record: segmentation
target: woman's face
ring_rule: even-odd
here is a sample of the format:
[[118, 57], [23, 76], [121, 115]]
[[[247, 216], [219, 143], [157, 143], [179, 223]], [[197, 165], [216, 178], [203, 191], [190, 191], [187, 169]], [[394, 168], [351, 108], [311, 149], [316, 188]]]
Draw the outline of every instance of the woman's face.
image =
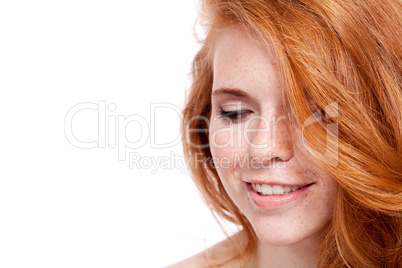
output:
[[297, 137], [300, 132], [289, 126], [283, 108], [282, 94], [279, 86], [275, 58], [271, 55], [245, 33], [238, 29], [228, 29], [217, 34], [214, 45], [213, 66], [214, 78], [212, 96], [212, 109], [209, 139], [211, 151], [219, 177], [226, 191], [233, 201], [250, 222], [260, 240], [266, 244], [278, 246], [289, 246], [310, 238], [316, 239], [325, 223], [332, 214], [336, 184], [325, 172], [308, 162], [300, 150], [307, 150], [302, 143], [294, 144], [291, 138], [291, 131]]

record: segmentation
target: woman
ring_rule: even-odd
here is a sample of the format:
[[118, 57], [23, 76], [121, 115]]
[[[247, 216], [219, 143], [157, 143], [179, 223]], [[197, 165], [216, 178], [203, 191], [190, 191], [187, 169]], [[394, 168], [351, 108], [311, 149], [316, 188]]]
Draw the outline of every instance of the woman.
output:
[[402, 88], [401, 66], [402, 60], [402, 2], [398, 0], [369, 1], [365, 0], [347, 1], [342, 0], [222, 1], [203, 0], [203, 14], [208, 32], [202, 47], [195, 58], [192, 72], [193, 82], [184, 111], [182, 134], [185, 155], [189, 159], [194, 180], [208, 205], [216, 216], [241, 226], [241, 231], [213, 247], [172, 267], [402, 267]]

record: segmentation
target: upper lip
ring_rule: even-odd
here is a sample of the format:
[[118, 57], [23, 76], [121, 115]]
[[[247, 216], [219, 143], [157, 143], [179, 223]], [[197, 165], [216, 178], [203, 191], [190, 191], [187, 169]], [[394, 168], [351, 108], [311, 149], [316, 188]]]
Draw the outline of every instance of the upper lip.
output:
[[289, 186], [293, 186], [302, 187], [306, 186], [310, 184], [312, 184], [315, 182], [297, 183], [286, 183], [275, 181], [270, 181], [252, 180], [244, 180], [244, 182], [249, 183], [259, 184], [274, 185]]

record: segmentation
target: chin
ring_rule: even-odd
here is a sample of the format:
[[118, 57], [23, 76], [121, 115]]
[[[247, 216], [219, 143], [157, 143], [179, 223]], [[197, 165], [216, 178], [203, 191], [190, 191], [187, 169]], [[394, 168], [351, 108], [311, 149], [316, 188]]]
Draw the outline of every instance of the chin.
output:
[[326, 221], [313, 222], [309, 225], [302, 224], [298, 220], [298, 218], [288, 220], [284, 219], [283, 220], [277, 219], [266, 219], [267, 215], [264, 219], [255, 219], [250, 221], [252, 225], [257, 237], [262, 243], [270, 246], [279, 247], [287, 247], [301, 245], [316, 245], [319, 240], [319, 236]]

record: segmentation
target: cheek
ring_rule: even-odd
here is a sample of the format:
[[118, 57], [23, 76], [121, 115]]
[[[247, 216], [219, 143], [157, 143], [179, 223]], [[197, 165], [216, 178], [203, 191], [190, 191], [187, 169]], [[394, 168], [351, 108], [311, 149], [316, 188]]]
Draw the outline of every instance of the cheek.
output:
[[211, 126], [209, 138], [210, 149], [214, 164], [220, 179], [225, 189], [231, 198], [235, 197], [240, 185], [238, 182], [242, 180], [238, 175], [240, 170], [235, 163], [243, 161], [247, 148], [242, 141], [243, 146], [238, 141], [238, 132], [234, 129], [230, 129], [230, 127], [216, 124]]
[[224, 149], [230, 145], [233, 141], [233, 139], [229, 129], [225, 128], [211, 128], [209, 138], [209, 140], [211, 148], [222, 149]]
[[324, 181], [323, 179], [323, 186], [324, 206], [326, 207], [328, 214], [332, 214], [333, 212], [335, 201], [336, 191], [337, 187], [337, 183], [332, 179], [328, 176]]
[[326, 175], [322, 175], [317, 183], [316, 189], [310, 193], [308, 197], [299, 204], [297, 208], [298, 209], [299, 221], [300, 225], [298, 226], [303, 230], [309, 230], [309, 229], [317, 231], [321, 229], [325, 223], [331, 216], [333, 213], [335, 197], [336, 189], [336, 182], [329, 177], [330, 176]]
[[231, 141], [231, 137], [230, 132], [224, 129], [215, 127], [213, 123], [209, 132], [209, 141], [210, 149], [214, 164], [215, 167], [221, 180], [227, 177], [227, 170], [231, 170], [231, 157], [232, 153], [231, 148], [229, 145]]
[[[301, 144], [300, 140], [296, 140], [298, 141], [298, 148], [302, 148], [303, 152], [296, 150], [295, 155], [298, 160], [298, 166], [302, 167], [306, 167], [309, 169], [300, 169], [295, 172], [296, 176], [302, 178], [306, 178], [306, 181], [310, 181], [312, 180], [316, 181], [316, 187], [315, 191], [312, 191], [308, 199], [300, 204], [300, 208], [303, 208], [304, 210], [308, 209], [314, 217], [320, 217], [324, 219], [328, 218], [327, 216], [331, 215], [333, 211], [335, 200], [337, 185], [336, 181], [324, 170], [324, 166], [317, 162], [318, 160], [312, 156], [308, 152], [308, 148]], [[315, 211], [317, 213], [312, 213]]]
[[209, 140], [210, 149], [215, 165], [217, 169], [222, 166], [221, 169], [225, 169], [232, 170], [235, 156], [241, 154], [241, 148], [239, 148], [237, 141], [238, 140], [236, 131], [230, 126], [224, 126], [218, 123], [212, 125], [210, 129]]
[[309, 167], [309, 169], [300, 169], [295, 171], [295, 174], [297, 177], [305, 179], [305, 181], [315, 181], [314, 190], [310, 192], [308, 198], [304, 200], [300, 204], [306, 208], [310, 207], [310, 210], [319, 211], [322, 213], [325, 211], [332, 212], [331, 208], [333, 207], [336, 189], [336, 183], [329, 174], [317, 168], [307, 161], [303, 161], [301, 165], [304, 167]]

